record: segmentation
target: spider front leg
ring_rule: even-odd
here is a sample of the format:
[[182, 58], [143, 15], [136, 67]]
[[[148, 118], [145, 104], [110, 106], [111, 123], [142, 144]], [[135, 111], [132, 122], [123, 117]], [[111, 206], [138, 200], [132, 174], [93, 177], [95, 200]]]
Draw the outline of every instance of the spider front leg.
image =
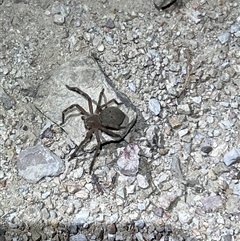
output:
[[62, 121], [60, 125], [63, 125], [65, 121], [65, 116], [67, 112], [75, 107], [79, 110], [81, 114], [88, 116], [89, 116], [89, 113], [83, 108], [79, 105], [78, 104], [74, 104], [70, 106], [64, 110], [63, 109], [62, 116]]
[[99, 135], [99, 131], [97, 130], [94, 131], [97, 141], [97, 145], [96, 150], [91, 163], [90, 165], [89, 172], [91, 174], [94, 163], [96, 158], [100, 152], [101, 144], [100, 136]]
[[75, 150], [71, 155], [69, 160], [70, 160], [75, 157], [76, 157], [81, 148], [83, 147], [86, 142], [87, 144], [87, 141], [91, 139], [92, 133], [93, 135], [94, 130], [89, 130], [86, 135], [84, 139]]
[[102, 111], [102, 109], [111, 103], [113, 103], [113, 102], [118, 105], [121, 105], [122, 103], [116, 101], [116, 99], [112, 99], [106, 103], [102, 105], [101, 104], [102, 98], [104, 93], [104, 89], [103, 88], [101, 92], [100, 92], [98, 101], [97, 106], [95, 113], [98, 114]]
[[124, 104], [122, 102], [118, 102], [116, 99], [112, 99], [110, 100], [106, 103], [100, 106], [101, 109], [105, 107], [111, 103], [114, 103], [118, 105]]
[[87, 99], [89, 107], [90, 114], [93, 114], [93, 109], [92, 100], [89, 95], [84, 92], [78, 88], [76, 87], [71, 87], [67, 85], [65, 86], [70, 90], [75, 92], [83, 96]]

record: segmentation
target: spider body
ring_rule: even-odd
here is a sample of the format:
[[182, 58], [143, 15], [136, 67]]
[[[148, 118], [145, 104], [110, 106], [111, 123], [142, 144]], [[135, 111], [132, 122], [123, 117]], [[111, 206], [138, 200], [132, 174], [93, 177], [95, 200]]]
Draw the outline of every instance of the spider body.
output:
[[126, 116], [119, 108], [115, 107], [107, 107], [100, 113], [99, 118], [100, 121], [103, 126], [106, 126], [113, 129], [118, 129], [123, 122]]
[[[103, 132], [110, 136], [115, 137], [114, 141], [119, 141], [123, 139], [128, 133], [135, 123], [135, 120], [131, 121], [127, 126], [121, 126], [127, 116], [117, 107], [112, 106], [108, 107], [108, 105], [114, 102], [115, 104], [120, 105], [115, 99], [112, 99], [105, 104], [101, 104], [102, 98], [104, 93], [104, 89], [100, 92], [98, 101], [96, 107], [95, 111], [93, 111], [93, 102], [89, 95], [84, 92], [76, 87], [69, 87], [67, 84], [66, 86], [68, 89], [77, 93], [83, 96], [88, 102], [89, 112], [79, 105], [78, 104], [74, 104], [63, 110], [62, 115], [62, 121], [61, 126], [65, 121], [65, 116], [68, 111], [76, 107], [82, 115], [82, 118], [84, 122], [85, 128], [88, 130], [85, 137], [81, 143], [79, 144], [71, 155], [70, 159], [71, 159], [77, 156], [79, 152], [84, 146], [91, 138], [93, 134], [96, 136], [97, 144], [96, 150], [92, 161], [90, 165], [90, 174], [92, 171], [93, 166], [96, 158], [100, 151], [101, 145], [101, 137], [100, 139], [101, 132]], [[125, 128], [125, 131], [121, 134], [113, 132]]]

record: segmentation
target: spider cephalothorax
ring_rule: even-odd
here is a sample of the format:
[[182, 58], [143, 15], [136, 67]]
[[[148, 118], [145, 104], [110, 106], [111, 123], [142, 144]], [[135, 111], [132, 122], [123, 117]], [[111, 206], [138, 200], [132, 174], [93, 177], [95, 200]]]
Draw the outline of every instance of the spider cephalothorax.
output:
[[[74, 107], [78, 109], [83, 116], [82, 118], [85, 126], [88, 131], [87, 132], [85, 137], [81, 143], [76, 147], [75, 151], [71, 154], [71, 158], [76, 157], [79, 152], [83, 147], [91, 138], [94, 133], [96, 137], [97, 143], [96, 150], [92, 161], [90, 167], [90, 173], [91, 173], [95, 160], [100, 151], [101, 146], [101, 142], [100, 133], [103, 132], [110, 136], [115, 137], [114, 141], [119, 141], [123, 139], [128, 133], [135, 123], [135, 120], [131, 121], [127, 126], [121, 126], [123, 123], [126, 116], [121, 110], [117, 107], [112, 106], [108, 107], [109, 104], [114, 103], [118, 105], [122, 104], [113, 99], [112, 99], [106, 103], [101, 105], [102, 98], [104, 93], [104, 88], [100, 93], [98, 101], [96, 106], [96, 110], [93, 112], [93, 102], [89, 95], [84, 92], [76, 87], [70, 87], [67, 84], [66, 87], [70, 90], [76, 92], [81, 95], [87, 99], [89, 108], [89, 113], [82, 107], [78, 104], [74, 104], [65, 109], [62, 113], [62, 121], [61, 126], [65, 120], [65, 114]], [[113, 132], [124, 128], [126, 130], [121, 134]]]

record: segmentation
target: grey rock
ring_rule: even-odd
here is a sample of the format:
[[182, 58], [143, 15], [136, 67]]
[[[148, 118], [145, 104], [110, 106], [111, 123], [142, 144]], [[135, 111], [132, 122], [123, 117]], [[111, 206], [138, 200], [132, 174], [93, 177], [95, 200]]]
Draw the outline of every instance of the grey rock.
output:
[[239, 196], [240, 196], [240, 183], [233, 185], [233, 194], [235, 194]]
[[77, 213], [73, 220], [73, 221], [72, 225], [83, 226], [87, 221], [89, 217], [89, 210], [85, 209], [83, 209], [78, 213]]
[[129, 86], [129, 87], [132, 92], [136, 92], [136, 87], [134, 83], [130, 82], [128, 86]]
[[202, 100], [202, 97], [200, 96], [196, 96], [198, 97], [193, 97], [191, 98], [193, 102], [198, 103], [196, 104], [200, 104]]
[[240, 31], [240, 25], [232, 25], [230, 31], [231, 33], [235, 33], [239, 31]]
[[216, 130], [213, 131], [213, 136], [216, 137], [220, 136], [221, 134], [221, 132], [220, 131], [216, 129]]
[[149, 185], [148, 181], [146, 177], [147, 176], [144, 176], [140, 174], [138, 174], [137, 177], [138, 185], [139, 187], [144, 189], [148, 187]]
[[72, 234], [77, 234], [78, 226], [76, 225], [72, 225], [74, 224], [70, 225], [69, 230], [71, 235]]
[[15, 100], [8, 95], [2, 87], [0, 87], [0, 100], [3, 104], [3, 105], [6, 110], [10, 110], [13, 106], [15, 104]]
[[50, 3], [48, 0], [43, 0], [38, 2], [40, 3], [39, 4], [41, 8], [45, 10], [46, 9], [49, 7]]
[[61, 3], [56, 3], [58, 4], [54, 4], [52, 7], [52, 14], [58, 14], [63, 16], [64, 18], [68, 16], [70, 12], [70, 7], [67, 6]]
[[233, 148], [231, 151], [227, 152], [224, 156], [224, 163], [228, 166], [229, 166], [235, 163], [240, 160], [240, 150], [236, 148]]
[[119, 214], [117, 213], [112, 214], [109, 218], [109, 223], [112, 224], [117, 222], [119, 218]]
[[170, 194], [162, 195], [158, 198], [159, 208], [163, 208], [165, 210], [170, 210], [172, 208], [173, 204], [174, 203], [175, 203], [178, 198], [178, 196], [174, 193], [168, 193]]
[[135, 234], [137, 241], [144, 241], [143, 236], [141, 232], [138, 232]]
[[116, 190], [116, 194], [122, 198], [125, 199], [126, 195], [126, 189], [123, 187], [121, 187]]
[[189, 213], [187, 209], [182, 209], [184, 210], [179, 210], [178, 213], [178, 217], [180, 222], [183, 223], [190, 223], [192, 219], [192, 215]]
[[144, 220], [142, 219], [138, 219], [140, 220], [135, 221], [135, 226], [140, 229], [144, 228], [145, 224]]
[[88, 241], [88, 240], [85, 235], [81, 234], [77, 234], [72, 236], [68, 239], [71, 241]]
[[158, 99], [154, 98], [151, 98], [149, 101], [149, 109], [156, 115], [158, 115], [160, 113], [161, 109], [160, 103]]
[[31, 230], [30, 228], [31, 237], [33, 241], [40, 241], [41, 240], [41, 236], [38, 231], [34, 228], [32, 228]]
[[210, 146], [202, 146], [201, 148], [201, 152], [206, 153], [204, 154], [208, 154], [214, 149]]
[[117, 164], [121, 173], [124, 175], [129, 176], [133, 176], [137, 174], [139, 166], [139, 154], [138, 156], [139, 151], [139, 147], [134, 143], [127, 145], [123, 152], [119, 158], [117, 162]]
[[229, 213], [239, 213], [239, 207], [240, 197], [235, 195], [231, 195], [230, 197], [229, 195], [226, 201], [226, 212]]
[[180, 130], [178, 133], [180, 138], [188, 134], [189, 131], [188, 128], [187, 128]]
[[163, 217], [164, 211], [164, 209], [162, 208], [157, 208], [154, 210], [154, 214], [159, 217]]
[[217, 165], [213, 167], [213, 170], [215, 174], [219, 176], [224, 173], [229, 172], [229, 169], [224, 163], [220, 162], [216, 164]]
[[179, 181], [183, 181], [183, 176], [180, 164], [180, 162], [179, 158], [175, 157], [172, 158], [171, 168], [175, 176], [179, 179], [181, 180]]
[[117, 230], [116, 225], [115, 223], [112, 223], [108, 225], [107, 228], [109, 234], [116, 234]]
[[141, 212], [142, 211], [146, 210], [146, 206], [145, 203], [138, 203], [138, 208]]
[[220, 44], [224, 44], [228, 42], [230, 38], [230, 33], [228, 32], [226, 33], [224, 33], [218, 37], [218, 40], [222, 43]]
[[206, 212], [210, 212], [218, 210], [218, 209], [223, 207], [223, 201], [221, 197], [219, 196], [208, 196], [210, 197], [206, 197], [202, 198], [201, 203], [202, 201], [203, 206], [206, 211]]
[[111, 29], [115, 28], [115, 26], [114, 22], [110, 17], [107, 21], [107, 22], [105, 26]]
[[179, 95], [178, 94], [176, 88], [171, 87], [167, 87], [167, 90], [168, 94], [175, 96]]
[[181, 104], [183, 105], [178, 105], [177, 108], [178, 113], [181, 114], [186, 114], [187, 115], [191, 113], [191, 112], [190, 108], [188, 104]]
[[54, 154], [48, 149], [41, 145], [35, 145], [37, 146], [30, 147], [25, 150], [21, 151], [19, 155], [17, 161], [17, 168], [20, 176], [27, 180], [28, 182], [32, 183], [36, 183], [41, 179], [44, 177], [49, 176], [57, 176], [64, 171], [64, 163], [59, 157]]
[[231, 234], [227, 234], [223, 236], [223, 241], [232, 241], [232, 235]]
[[51, 192], [49, 191], [45, 192], [42, 194], [42, 199], [45, 199], [50, 196]]
[[238, 32], [234, 33], [234, 36], [238, 38], [240, 37], [240, 31], [236, 31]]
[[54, 23], [55, 23], [59, 25], [62, 25], [65, 21], [65, 17], [59, 14], [55, 14], [54, 17], [54, 21], [53, 19]]
[[0, 179], [2, 179], [5, 175], [3, 171], [1, 169], [0, 171]]
[[105, 37], [106, 42], [111, 45], [115, 44], [114, 43], [114, 42], [113, 38], [109, 35], [106, 34]]
[[223, 129], [231, 129], [234, 124], [234, 123], [228, 120], [223, 120], [219, 122], [219, 126]]
[[169, 68], [170, 70], [174, 72], [178, 72], [180, 69], [181, 68], [180, 64], [176, 63], [172, 63]]
[[[115, 91], [114, 86], [109, 78], [107, 78], [99, 67], [96, 61], [91, 57], [83, 56], [74, 58], [62, 65], [57, 70], [52, 72], [49, 79], [42, 82], [37, 94], [37, 97], [34, 103], [49, 119], [60, 124], [62, 120], [62, 111], [73, 104], [79, 104], [87, 111], [89, 111], [88, 101], [82, 96], [67, 89], [65, 85], [73, 87], [77, 87], [89, 95], [93, 100], [93, 107], [96, 108], [95, 105], [98, 100], [100, 93], [104, 87], [104, 97], [102, 102], [115, 99], [119, 102], [124, 103], [117, 107], [124, 112], [126, 116], [121, 126], [127, 126], [130, 122], [135, 123], [137, 116], [133, 105], [127, 97], [122, 93]], [[68, 133], [71, 139], [77, 144], [78, 144], [84, 140], [86, 133], [86, 129], [80, 113], [75, 108], [66, 116], [66, 120], [63, 126], [64, 130]], [[104, 143], [112, 140], [116, 140], [116, 137], [111, 137], [108, 135], [102, 134], [102, 143]], [[95, 137], [85, 148], [86, 151], [91, 151], [94, 147], [96, 143]], [[125, 127], [118, 131], [118, 134], [123, 135], [127, 131]]]

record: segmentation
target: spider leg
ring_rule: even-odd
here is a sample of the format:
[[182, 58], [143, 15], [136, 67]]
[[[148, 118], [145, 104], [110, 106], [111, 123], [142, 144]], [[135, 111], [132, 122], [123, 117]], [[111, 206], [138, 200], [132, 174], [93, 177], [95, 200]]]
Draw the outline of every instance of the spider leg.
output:
[[75, 150], [71, 155], [70, 159], [68, 160], [70, 160], [75, 157], [77, 156], [77, 154], [79, 151], [88, 140], [89, 139], [91, 138], [93, 132], [94, 132], [93, 128], [92, 130], [89, 130], [86, 135], [84, 139]]
[[91, 174], [94, 163], [96, 158], [100, 152], [101, 142], [99, 134], [99, 132], [100, 131], [96, 130], [94, 132], [96, 136], [97, 141], [97, 145], [96, 150], [91, 163], [90, 165], [89, 172]]
[[109, 135], [109, 136], [116, 137], [120, 137], [122, 136], [112, 131], [107, 129], [108, 128], [103, 127], [99, 128], [105, 133]]
[[110, 100], [106, 103], [100, 106], [101, 109], [105, 107], [111, 103], [114, 103], [118, 105], [121, 105], [122, 103], [117, 101], [116, 99], [112, 99]]
[[110, 136], [114, 137], [118, 137], [118, 138], [113, 140], [116, 142], [121, 141], [121, 140], [125, 138], [125, 137], [129, 132], [136, 122], [136, 119], [132, 120], [126, 127], [123, 128], [127, 128], [126, 129], [122, 135], [116, 133], [112, 131], [105, 128], [106, 127], [101, 127], [101, 130]]
[[78, 88], [76, 87], [71, 87], [67, 85], [65, 86], [70, 90], [75, 92], [83, 96], [87, 99], [89, 108], [90, 114], [93, 114], [93, 109], [92, 100], [89, 95], [84, 92]]
[[66, 112], [67, 112], [73, 108], [76, 107], [80, 112], [81, 113], [84, 115], [89, 116], [89, 113], [83, 108], [77, 104], [74, 104], [70, 106], [64, 110], [63, 109], [62, 116], [62, 121], [60, 125], [64, 124], [65, 120], [65, 116]]
[[100, 92], [98, 101], [96, 110], [95, 111], [96, 114], [99, 114], [101, 110], [101, 103], [102, 97], [104, 93], [104, 89], [103, 88], [101, 92]]

